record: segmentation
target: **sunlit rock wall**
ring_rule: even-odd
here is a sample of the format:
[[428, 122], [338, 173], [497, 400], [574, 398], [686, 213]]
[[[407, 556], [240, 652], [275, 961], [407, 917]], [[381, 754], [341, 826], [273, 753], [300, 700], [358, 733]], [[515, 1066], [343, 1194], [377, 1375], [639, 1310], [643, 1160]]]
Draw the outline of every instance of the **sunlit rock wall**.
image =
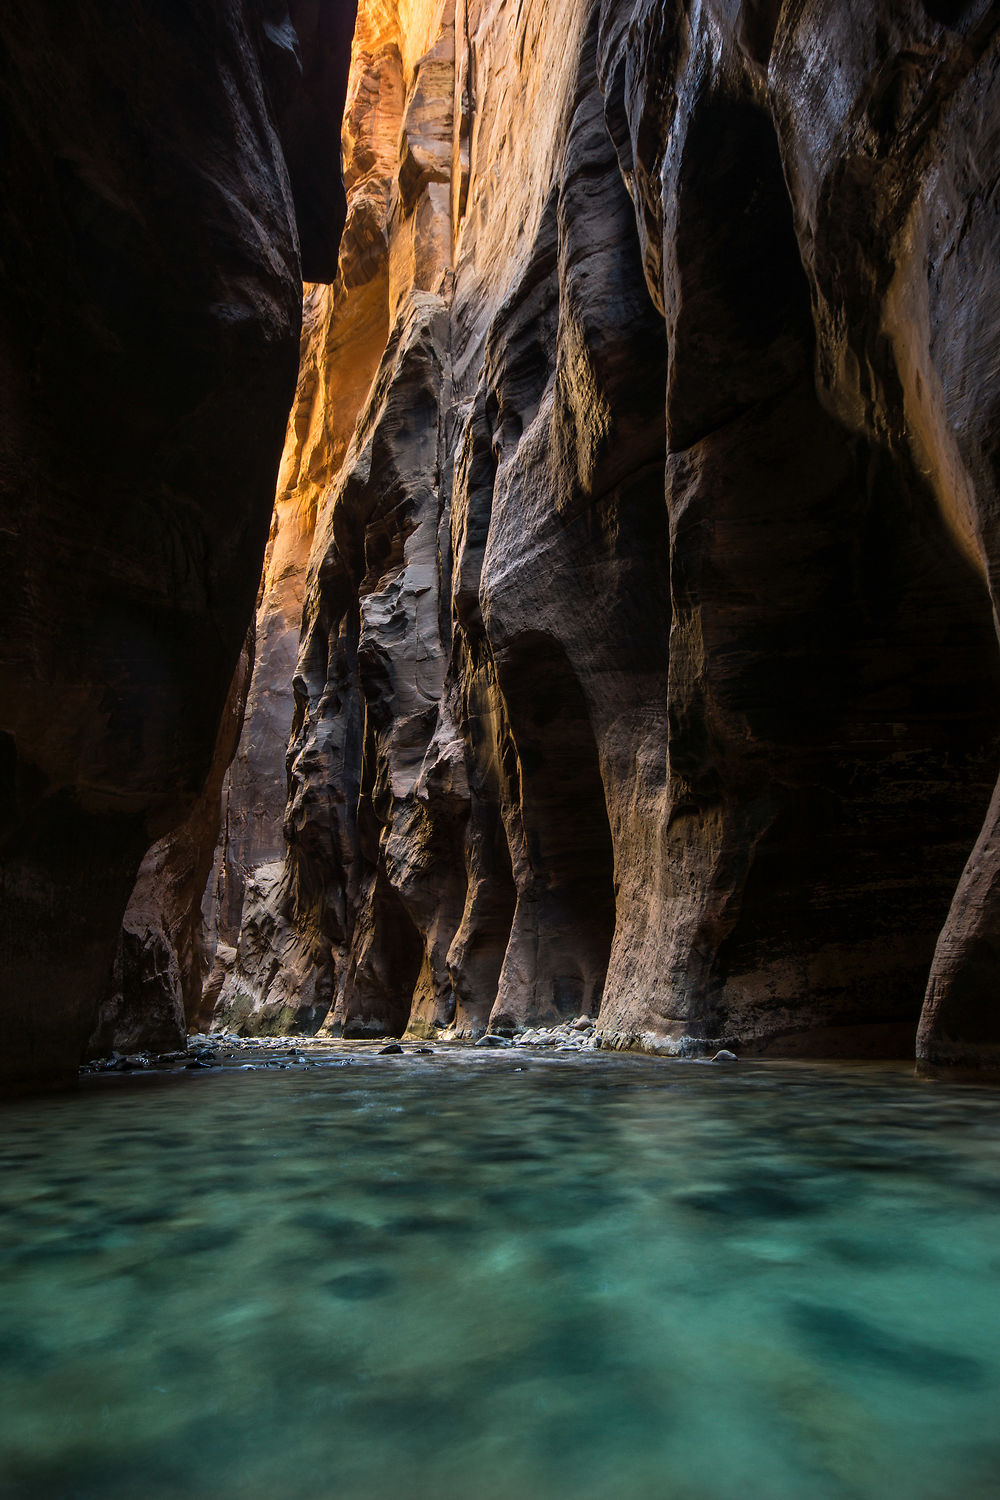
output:
[[[1000, 677], [993, 613], [997, 454], [997, 280], [990, 254], [1000, 114], [996, 9], [980, 4], [663, 3], [659, 0], [476, 1], [418, 6], [364, 3], [347, 117], [358, 148], [338, 285], [308, 360], [311, 411], [334, 410], [324, 448], [305, 417], [285, 464], [291, 477], [303, 452], [317, 521], [305, 576], [283, 836], [254, 867], [222, 996], [222, 1015], [245, 1028], [460, 1035], [589, 1013], [609, 1045], [867, 1055], [911, 1053], [930, 974], [919, 1048], [931, 1060], [984, 1061], [1000, 1040], [994, 813]], [[349, 353], [351, 291], [377, 287], [385, 338], [369, 319], [356, 362]], [[360, 376], [350, 402], [337, 396], [338, 350]]]
[[348, 225], [341, 250], [339, 275], [333, 285], [307, 288], [298, 390], [291, 412], [257, 614], [258, 645], [243, 737], [224, 789], [222, 831], [213, 874], [206, 897], [207, 952], [215, 955], [205, 999], [237, 1014], [243, 1005], [229, 975], [240, 930], [250, 939], [253, 909], [272, 892], [285, 847], [282, 830], [286, 789], [286, 753], [294, 709], [293, 682], [301, 621], [305, 572], [317, 519], [340, 469], [387, 340], [390, 324], [389, 242], [395, 201], [393, 191], [404, 102], [403, 40], [393, 7], [363, 7], [358, 19], [344, 128], [344, 175], [350, 197]]

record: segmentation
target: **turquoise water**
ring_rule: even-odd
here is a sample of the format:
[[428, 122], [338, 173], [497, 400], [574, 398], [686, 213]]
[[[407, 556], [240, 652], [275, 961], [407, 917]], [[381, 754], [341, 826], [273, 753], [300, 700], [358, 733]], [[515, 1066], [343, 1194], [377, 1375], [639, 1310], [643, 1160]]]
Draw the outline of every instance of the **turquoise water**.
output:
[[916, 1082], [900, 1069], [746, 1064], [732, 1070], [635, 1057], [463, 1053], [453, 1056], [358, 1059], [329, 1069], [96, 1080], [76, 1097], [7, 1106], [0, 1119], [0, 1497], [12, 1500], [613, 1500], [983, 1500], [1000, 1494], [1000, 1095], [990, 1090]]

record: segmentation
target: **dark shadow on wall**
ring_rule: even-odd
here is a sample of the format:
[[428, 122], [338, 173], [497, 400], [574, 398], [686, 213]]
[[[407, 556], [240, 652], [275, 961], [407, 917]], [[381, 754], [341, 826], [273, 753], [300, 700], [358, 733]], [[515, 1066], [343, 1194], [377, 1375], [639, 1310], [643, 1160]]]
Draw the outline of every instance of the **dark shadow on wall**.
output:
[[607, 968], [615, 922], [614, 854], [596, 744], [586, 699], [563, 645], [551, 635], [528, 631], [497, 654], [498, 677], [517, 750], [521, 813], [530, 883], [521, 882], [521, 900], [536, 901], [542, 906], [552, 1004], [562, 1017], [598, 1010]]
[[424, 945], [399, 895], [390, 882], [383, 868], [379, 865], [364, 901], [364, 919], [357, 924], [360, 937], [355, 948], [346, 988], [343, 1037], [359, 1039], [376, 1036], [401, 1037], [406, 1029], [423, 958]]
[[[836, 1052], [838, 1030], [871, 1028], [854, 1053], [911, 1055], [925, 978], [954, 886], [989, 799], [993, 746], [1000, 728], [1000, 671], [987, 590], [954, 548], [934, 499], [906, 453], [857, 439], [826, 412], [815, 389], [812, 311], [772, 122], [751, 101], [708, 98], [690, 116], [677, 183], [675, 263], [666, 283], [671, 352], [668, 412], [674, 627], [670, 695], [675, 848], [691, 867], [701, 858], [697, 898], [680, 898], [678, 966], [706, 1035], [740, 1037], [743, 1049]], [[699, 816], [719, 809], [718, 833], [699, 856]], [[708, 954], [703, 973], [690, 959]]]

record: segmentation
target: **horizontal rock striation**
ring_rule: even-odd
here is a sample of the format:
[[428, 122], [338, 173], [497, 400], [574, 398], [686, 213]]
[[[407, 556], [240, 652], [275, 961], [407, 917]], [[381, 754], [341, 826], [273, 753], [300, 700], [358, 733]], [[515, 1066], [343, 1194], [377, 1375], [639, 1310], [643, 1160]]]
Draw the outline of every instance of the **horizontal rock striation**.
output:
[[[281, 840], [276, 774], [269, 836], [243, 864], [251, 873], [229, 915], [220, 1013], [241, 1030], [468, 1037], [594, 1019], [604, 1044], [686, 1054], [723, 1049], [786, 1055], [913, 1055], [935, 1062], [987, 1063], [1000, 1057], [997, 799], [1000, 666], [995, 629], [999, 287], [991, 258], [1000, 124], [1000, 24], [988, 3], [895, 5], [636, 0], [362, 2], [348, 107], [348, 214], [339, 274], [308, 344], [281, 494], [316, 518], [296, 567], [303, 600]], [[256, 755], [251, 714], [237, 766]], [[297, 610], [281, 612], [285, 655]]]
[[[296, 367], [303, 274], [323, 275], [343, 212], [332, 74], [346, 69], [352, 0], [298, 6], [304, 29], [298, 40], [284, 6], [228, 0], [197, 8], [89, 0], [74, 6], [11, 0], [0, 24], [0, 569], [0, 1008], [4, 1017], [0, 1086], [74, 1074], [107, 987], [127, 899], [146, 849], [193, 813], [213, 765], [223, 712], [250, 621]], [[174, 960], [165, 948], [144, 958], [124, 943], [115, 972], [164, 973]], [[188, 839], [194, 862], [168, 880], [204, 883], [201, 847], [215, 830]], [[327, 183], [325, 203], [314, 215], [302, 152]], [[288, 134], [288, 163], [277, 130]]]

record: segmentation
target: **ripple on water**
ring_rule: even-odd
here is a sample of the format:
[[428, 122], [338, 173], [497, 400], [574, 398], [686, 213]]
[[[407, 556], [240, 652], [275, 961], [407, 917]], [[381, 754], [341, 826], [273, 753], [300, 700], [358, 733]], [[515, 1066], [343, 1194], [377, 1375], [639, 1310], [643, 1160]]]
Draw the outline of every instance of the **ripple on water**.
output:
[[364, 1058], [354, 1068], [184, 1077], [156, 1090], [114, 1085], [78, 1098], [9, 1106], [0, 1156], [0, 1500], [622, 1500], [995, 1500], [1000, 1490], [998, 1313], [1000, 1095], [921, 1084], [896, 1070], [751, 1064], [725, 1072], [654, 1060], [599, 1056], [536, 1060], [516, 1074], [511, 1057], [436, 1059], [436, 1070]]

